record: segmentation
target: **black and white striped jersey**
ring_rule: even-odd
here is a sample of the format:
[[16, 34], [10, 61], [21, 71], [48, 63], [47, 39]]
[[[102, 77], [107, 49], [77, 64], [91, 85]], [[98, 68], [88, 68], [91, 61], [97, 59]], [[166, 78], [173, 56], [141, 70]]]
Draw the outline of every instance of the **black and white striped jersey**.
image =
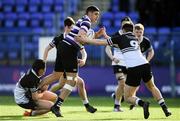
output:
[[[112, 65], [115, 65], [126, 66], [125, 63], [125, 61], [122, 53], [120, 49], [121, 48], [115, 47], [113, 47], [113, 57], [117, 58], [119, 61], [119, 63], [114, 63], [116, 62], [112, 61]], [[120, 30], [114, 34], [113, 35], [113, 36], [122, 35], [122, 30]]]
[[148, 63], [148, 62], [142, 54], [140, 48], [138, 41], [134, 34], [132, 32], [129, 32], [125, 33], [121, 35], [112, 36], [111, 38], [107, 39], [108, 44], [112, 46], [113, 45], [118, 46], [120, 49], [122, 53], [125, 60], [126, 66], [129, 67], [133, 67], [141, 65]]
[[88, 32], [88, 30], [89, 30], [91, 26], [91, 22], [90, 18], [86, 15], [84, 16], [76, 22], [76, 23], [71, 30], [71, 32], [67, 34], [67, 35], [63, 41], [65, 41], [65, 42], [70, 44], [79, 49], [82, 49], [83, 47], [83, 45], [75, 40], [74, 37], [76, 37], [80, 29], [82, 29], [86, 32]]
[[15, 103], [16, 102], [18, 104], [24, 104], [29, 102], [29, 100], [32, 100], [32, 93], [37, 91], [38, 87], [39, 84], [41, 80], [40, 81], [40, 77], [37, 76], [33, 69], [29, 70], [28, 71], [28, 72], [22, 76], [16, 85], [14, 92]]

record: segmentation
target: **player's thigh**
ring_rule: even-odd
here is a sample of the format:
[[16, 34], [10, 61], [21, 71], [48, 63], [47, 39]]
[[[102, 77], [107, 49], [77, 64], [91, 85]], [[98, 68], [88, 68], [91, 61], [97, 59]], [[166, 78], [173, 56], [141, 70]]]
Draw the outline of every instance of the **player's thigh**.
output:
[[59, 72], [53, 71], [53, 77], [54, 75], [56, 79], [58, 79], [62, 76], [64, 72]]
[[57, 99], [57, 95], [54, 93], [49, 91], [45, 91], [44, 90], [43, 95], [41, 99], [46, 100], [53, 101], [53, 102]]
[[136, 87], [130, 86], [125, 84], [124, 91], [125, 98], [131, 97], [134, 96], [138, 87]]

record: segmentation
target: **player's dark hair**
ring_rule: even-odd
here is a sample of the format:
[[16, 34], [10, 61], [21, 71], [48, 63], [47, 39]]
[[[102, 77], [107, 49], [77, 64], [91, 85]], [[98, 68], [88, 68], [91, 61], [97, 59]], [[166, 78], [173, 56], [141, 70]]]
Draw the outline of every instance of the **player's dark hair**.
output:
[[36, 73], [38, 76], [38, 71], [41, 69], [45, 69], [45, 62], [41, 59], [36, 59], [32, 65], [32, 68]]
[[87, 6], [86, 13], [87, 15], [89, 11], [90, 12], [100, 11], [98, 7], [93, 5], [92, 5], [88, 7]]
[[122, 26], [122, 29], [126, 32], [133, 32], [134, 26], [133, 24], [127, 24], [129, 23], [125, 24]]
[[75, 22], [73, 19], [74, 18], [68, 17], [64, 20], [64, 26], [70, 26], [76, 23]]

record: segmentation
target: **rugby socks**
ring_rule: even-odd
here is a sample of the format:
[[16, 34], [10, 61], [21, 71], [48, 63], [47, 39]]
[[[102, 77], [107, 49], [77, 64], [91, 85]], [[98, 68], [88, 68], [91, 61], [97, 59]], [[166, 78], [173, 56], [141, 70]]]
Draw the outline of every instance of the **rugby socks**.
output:
[[166, 116], [167, 117], [173, 114], [168, 110], [166, 103], [165, 105], [165, 102], [163, 98], [158, 101], [158, 102], [160, 106], [161, 106], [163, 111]]
[[165, 102], [163, 98], [159, 100], [158, 103], [162, 108], [163, 110], [167, 109], [167, 104], [166, 106]]
[[135, 103], [137, 104], [135, 105], [138, 105], [142, 107], [143, 107], [143, 106], [145, 102], [142, 100], [138, 98], [137, 98]]
[[114, 108], [120, 108], [120, 104], [119, 100], [115, 99], [114, 104]]
[[116, 105], [120, 105], [120, 104], [119, 100], [115, 99], [114, 104]]
[[54, 105], [54, 106], [58, 106], [59, 107], [63, 104], [64, 100], [59, 97], [58, 97]]
[[83, 100], [83, 103], [86, 108], [89, 106], [89, 101], [87, 100]]

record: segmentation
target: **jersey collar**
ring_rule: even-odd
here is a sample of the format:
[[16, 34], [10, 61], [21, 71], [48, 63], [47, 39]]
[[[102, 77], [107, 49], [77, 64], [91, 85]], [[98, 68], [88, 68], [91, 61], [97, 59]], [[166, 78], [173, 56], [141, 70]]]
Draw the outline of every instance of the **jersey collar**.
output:
[[38, 76], [34, 70], [32, 69], [31, 68], [32, 73], [39, 78], [42, 76]]

